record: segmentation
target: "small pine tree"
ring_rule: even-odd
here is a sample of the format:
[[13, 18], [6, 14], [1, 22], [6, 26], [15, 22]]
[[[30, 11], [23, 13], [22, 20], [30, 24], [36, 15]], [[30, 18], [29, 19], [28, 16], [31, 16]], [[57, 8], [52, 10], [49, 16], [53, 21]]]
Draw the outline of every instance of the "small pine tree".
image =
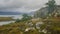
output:
[[52, 14], [56, 8], [56, 4], [55, 0], [49, 0], [48, 3], [45, 4], [48, 6], [48, 14]]

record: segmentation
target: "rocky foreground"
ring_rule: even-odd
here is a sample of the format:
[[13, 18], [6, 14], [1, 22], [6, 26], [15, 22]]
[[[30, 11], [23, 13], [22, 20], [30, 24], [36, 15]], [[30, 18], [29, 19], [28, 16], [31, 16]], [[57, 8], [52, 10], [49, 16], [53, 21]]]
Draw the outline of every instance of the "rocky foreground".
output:
[[[59, 27], [60, 25], [59, 25], [60, 24], [59, 22], [57, 23], [57, 22], [59, 19], [55, 18], [54, 19], [53, 18], [51, 19], [50, 17], [49, 19], [41, 19], [41, 18], [33, 19], [29, 21], [23, 21], [23, 22], [15, 22], [15, 23], [7, 24], [7, 25], [0, 26], [0, 34], [56, 34], [57, 33], [57, 34], [60, 33], [60, 27]], [[55, 20], [55, 21], [54, 21]], [[58, 33], [57, 32], [58, 32]]]

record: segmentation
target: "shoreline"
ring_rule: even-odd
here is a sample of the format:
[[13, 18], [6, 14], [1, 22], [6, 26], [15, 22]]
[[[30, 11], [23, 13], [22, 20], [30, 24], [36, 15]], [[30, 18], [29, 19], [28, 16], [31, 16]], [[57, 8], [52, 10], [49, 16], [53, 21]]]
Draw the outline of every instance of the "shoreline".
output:
[[0, 17], [0, 22], [7, 21], [15, 21], [17, 19], [13, 19], [13, 17]]

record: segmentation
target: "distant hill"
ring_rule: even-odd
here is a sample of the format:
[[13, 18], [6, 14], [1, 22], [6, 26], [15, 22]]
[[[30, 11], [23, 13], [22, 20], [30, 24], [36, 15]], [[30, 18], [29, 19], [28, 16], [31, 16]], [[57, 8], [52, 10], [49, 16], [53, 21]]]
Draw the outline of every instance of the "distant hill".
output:
[[[25, 14], [24, 12], [12, 12], [14, 11], [8, 12], [9, 11], [5, 12], [7, 11], [3, 12], [5, 11], [0, 11], [0, 15], [18, 15]], [[30, 15], [33, 15], [34, 13], [35, 12], [31, 12], [27, 13], [26, 11], [26, 14]]]
[[17, 12], [0, 12], [0, 15], [19, 15], [23, 13]]
[[33, 11], [26, 14], [30, 15], [34, 15], [35, 12]]

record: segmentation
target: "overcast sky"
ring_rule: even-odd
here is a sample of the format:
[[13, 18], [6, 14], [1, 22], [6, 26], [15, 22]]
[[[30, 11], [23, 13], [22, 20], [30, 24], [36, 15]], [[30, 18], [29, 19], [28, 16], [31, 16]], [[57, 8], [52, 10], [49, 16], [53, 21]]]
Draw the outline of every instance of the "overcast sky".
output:
[[[48, 2], [48, 0], [0, 0], [0, 11], [11, 11], [24, 12], [29, 12], [34, 11], [44, 6], [44, 4]], [[56, 0], [57, 4], [59, 4], [60, 2], [60, 0]]]

